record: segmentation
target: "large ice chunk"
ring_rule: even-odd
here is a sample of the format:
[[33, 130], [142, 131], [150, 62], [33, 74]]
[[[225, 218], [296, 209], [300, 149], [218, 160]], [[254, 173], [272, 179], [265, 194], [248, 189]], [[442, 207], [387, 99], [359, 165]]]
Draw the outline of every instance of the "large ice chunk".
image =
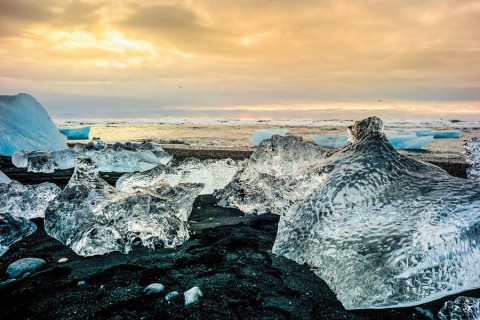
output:
[[194, 158], [189, 158], [180, 162], [169, 165], [160, 165], [150, 170], [139, 173], [129, 173], [125, 174], [118, 179], [116, 183], [116, 187], [121, 190], [129, 192], [136, 187], [148, 187], [157, 183], [167, 183], [172, 186], [176, 186], [180, 183], [203, 183], [204, 187], [200, 194], [212, 194], [214, 190], [224, 188], [232, 179], [239, 169], [239, 164], [235, 161], [231, 159], [223, 159], [215, 160], [213, 159], [201, 160]]
[[259, 130], [255, 130], [253, 134], [250, 138], [249, 140], [254, 146], [258, 146], [263, 140], [269, 139], [274, 135], [286, 136], [288, 130], [286, 129], [261, 129]]
[[441, 320], [480, 320], [480, 299], [471, 297], [460, 296], [453, 301], [447, 301], [444, 306], [440, 311], [438, 315]]
[[60, 133], [41, 104], [31, 96], [27, 94], [17, 94], [19, 95], [9, 96], [4, 95], [0, 96], [0, 155], [11, 156], [16, 150], [59, 150], [67, 148], [66, 140], [65, 136]]
[[61, 189], [57, 186], [55, 184], [46, 182], [36, 185], [25, 185], [13, 180], [7, 183], [0, 183], [0, 212], [7, 212], [13, 215], [30, 219], [44, 216], [44, 213], [50, 201], [51, 201], [60, 193]]
[[327, 283], [346, 309], [402, 307], [420, 304], [456, 293], [480, 287], [479, 267], [480, 263], [480, 183], [451, 176], [439, 167], [414, 160], [395, 151], [382, 132], [382, 121], [375, 116], [353, 124], [350, 143], [324, 160], [319, 160], [303, 171], [304, 181], [308, 181], [311, 194], [294, 204], [281, 216], [273, 252], [302, 264], [306, 262]]
[[31, 234], [37, 229], [36, 225], [32, 222], [25, 218], [19, 217], [15, 217], [8, 213], [0, 212], [0, 256], [7, 252], [10, 246], [14, 243], [26, 237]]
[[469, 179], [480, 179], [480, 140], [475, 137], [470, 140], [464, 143], [464, 147], [466, 155], [466, 160], [469, 165], [467, 169], [467, 175]]
[[168, 154], [157, 144], [152, 142], [134, 143], [116, 143], [111, 145], [104, 143], [95, 137], [91, 142], [85, 145], [77, 143], [72, 149], [67, 149], [55, 151], [18, 151], [13, 154], [12, 158], [12, 162], [16, 167], [25, 168], [30, 172], [38, 172], [49, 173], [53, 172], [57, 169], [68, 169], [74, 167], [76, 159], [81, 156], [87, 156], [92, 158], [97, 164], [101, 172], [131, 172], [148, 170], [160, 164], [167, 164], [173, 157]]
[[192, 208], [193, 202], [202, 188], [203, 184], [181, 184], [175, 187], [164, 184], [153, 185], [148, 188], [136, 188], [130, 193], [118, 190], [110, 185], [99, 176], [98, 166], [88, 157], [79, 157], [73, 175], [65, 189], [49, 206], [45, 215], [45, 229], [48, 234], [70, 247], [79, 255], [87, 256], [103, 254], [114, 251], [128, 253], [135, 242], [139, 241], [148, 248], [177, 246], [189, 238], [187, 220]]
[[296, 180], [301, 179], [301, 172], [303, 167], [317, 160], [324, 158], [325, 154], [319, 146], [303, 141], [301, 137], [293, 136], [283, 137], [276, 135], [268, 140], [264, 140], [229, 184], [222, 190], [216, 191], [215, 196], [218, 200], [218, 204], [225, 207], [233, 207], [238, 208], [247, 214], [256, 214], [271, 213], [280, 214], [293, 203], [307, 196], [312, 192], [307, 186], [303, 187], [301, 183], [296, 184]]
[[[407, 132], [403, 132], [397, 133], [394, 131], [391, 133], [387, 133], [386, 136], [390, 144], [396, 149], [403, 149], [407, 150], [420, 149], [429, 144], [434, 140], [434, 136], [418, 136], [412, 133]], [[314, 142], [318, 145], [337, 149], [342, 147], [347, 144], [348, 138], [347, 136], [335, 135], [326, 135], [312, 134], [310, 136]]]
[[89, 134], [91, 129], [90, 125], [86, 127], [76, 128], [62, 128], [58, 130], [68, 138], [66, 139], [73, 140], [88, 140], [89, 138]]

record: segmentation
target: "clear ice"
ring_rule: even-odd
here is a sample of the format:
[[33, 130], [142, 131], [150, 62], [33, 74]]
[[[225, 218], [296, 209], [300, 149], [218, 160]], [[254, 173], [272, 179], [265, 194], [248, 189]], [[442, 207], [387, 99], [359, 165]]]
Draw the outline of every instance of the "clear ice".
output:
[[[23, 217], [29, 219], [43, 217], [48, 204], [60, 193], [61, 189], [53, 183], [49, 183], [47, 182], [35, 185], [24, 185], [16, 181], [8, 179], [0, 179], [0, 212], [8, 212], [14, 216]], [[2, 172], [0, 175], [6, 177]], [[1, 182], [2, 180], [6, 182]]]
[[[428, 302], [445, 296], [480, 287], [480, 183], [451, 176], [439, 167], [412, 159], [400, 154], [391, 146], [382, 130], [383, 124], [379, 118], [372, 117], [355, 123], [351, 129], [350, 141], [345, 147], [303, 169], [301, 180], [289, 186], [290, 190], [303, 189], [307, 184], [309, 189], [302, 201], [297, 201], [281, 216], [273, 249], [274, 253], [310, 266], [331, 288], [346, 309], [368, 309], [412, 306]], [[284, 191], [283, 183], [271, 187]]]
[[124, 143], [106, 144], [95, 137], [90, 143], [84, 144], [77, 143], [73, 148], [54, 151], [18, 151], [13, 154], [12, 158], [12, 162], [16, 167], [25, 168], [30, 172], [34, 172], [51, 173], [58, 169], [68, 169], [74, 167], [76, 159], [81, 156], [87, 156], [92, 158], [97, 164], [101, 172], [127, 172], [146, 171], [160, 164], [166, 164], [173, 158], [168, 154], [157, 144], [152, 142], [134, 143]]
[[15, 217], [8, 213], [4, 212], [0, 212], [0, 256], [7, 252], [10, 246], [14, 243], [26, 237], [34, 232], [37, 228], [35, 224], [29, 220], [25, 218], [21, 217]]
[[257, 146], [264, 140], [270, 139], [273, 135], [277, 135], [284, 136], [286, 135], [288, 130], [286, 129], [261, 129], [259, 130], [255, 130], [251, 137], [250, 136], [249, 141], [255, 146]]
[[464, 148], [466, 156], [466, 160], [469, 165], [467, 169], [467, 177], [470, 179], [480, 179], [480, 140], [475, 137], [470, 140], [464, 143]]
[[175, 187], [171, 187], [166, 184], [155, 184], [146, 188], [134, 188], [130, 193], [119, 190], [111, 186], [99, 176], [99, 168], [89, 157], [79, 157], [73, 174], [67, 186], [62, 192], [50, 205], [45, 214], [45, 229], [48, 234], [68, 246], [78, 254], [84, 256], [99, 255], [114, 251], [128, 253], [134, 244], [140, 241], [145, 246], [149, 248], [164, 247], [173, 247], [181, 244], [189, 238], [187, 220], [192, 208], [193, 203], [204, 184], [180, 184]]
[[59, 150], [67, 148], [67, 140], [65, 136], [60, 133], [41, 104], [30, 95], [22, 93], [17, 95], [12, 96], [0, 95], [0, 155], [7, 156], [11, 156], [15, 151], [22, 150], [26, 150], [30, 151], [37, 150]]
[[88, 127], [74, 128], [66, 128], [60, 129], [58, 130], [68, 138], [66, 139], [73, 140], [88, 140], [91, 127], [87, 126]]
[[452, 301], [447, 301], [444, 306], [440, 311], [438, 315], [441, 320], [480, 320], [480, 299], [469, 297], [461, 296]]
[[282, 137], [275, 134], [271, 139], [263, 141], [252, 155], [225, 188], [217, 191], [214, 195], [218, 200], [219, 205], [225, 207], [234, 207], [240, 209], [246, 214], [255, 214], [271, 213], [280, 214], [293, 203], [302, 199], [312, 192], [308, 187], [308, 183], [296, 183], [303, 178], [302, 169], [307, 165], [320, 159], [324, 158], [325, 154], [319, 146], [303, 141], [301, 137], [293, 136]]
[[201, 160], [194, 158], [189, 158], [178, 163], [174, 163], [170, 165], [160, 165], [148, 171], [137, 173], [126, 173], [117, 180], [116, 187], [121, 190], [129, 192], [136, 187], [148, 187], [160, 182], [167, 183], [172, 186], [176, 186], [180, 183], [203, 183], [204, 187], [200, 194], [212, 194], [214, 190], [224, 188], [232, 179], [237, 172], [239, 167], [238, 163], [231, 159], [226, 159], [212, 160], [214, 159]]

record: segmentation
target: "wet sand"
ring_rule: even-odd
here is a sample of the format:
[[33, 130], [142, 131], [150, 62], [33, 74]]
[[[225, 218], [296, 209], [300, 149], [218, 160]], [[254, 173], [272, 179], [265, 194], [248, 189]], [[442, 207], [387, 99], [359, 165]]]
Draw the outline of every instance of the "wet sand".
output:
[[[209, 319], [429, 319], [414, 307], [379, 310], [346, 311], [342, 306], [328, 286], [307, 267], [274, 255], [271, 251], [276, 234], [279, 217], [275, 215], [264, 215], [256, 217], [244, 217], [240, 210], [217, 207], [212, 196], [207, 195], [196, 198], [190, 220], [193, 238], [177, 248], [150, 250], [138, 246], [129, 254], [114, 253], [87, 258], [76, 255], [72, 250], [47, 235], [43, 229], [43, 219], [35, 219], [38, 229], [34, 234], [14, 244], [6, 254], [0, 258], [0, 282], [6, 279], [5, 270], [12, 261], [27, 257], [37, 257], [47, 260], [47, 266], [38, 273], [17, 282], [0, 285], [0, 319]], [[13, 179], [26, 183], [37, 183], [43, 181], [51, 181], [62, 187], [67, 183], [72, 171], [66, 170], [52, 174], [32, 174], [8, 164], [9, 158], [0, 158], [1, 169]], [[224, 150], [220, 153], [207, 149], [197, 150], [189, 148], [168, 150], [179, 158], [193, 154], [200, 158], [212, 156], [245, 158], [250, 151]], [[166, 293], [175, 290], [181, 293], [194, 286], [200, 286], [204, 296], [198, 304], [187, 307], [183, 307], [183, 295], [168, 304], [163, 298]], [[158, 296], [147, 296], [142, 293], [145, 286], [158, 281], [166, 286], [165, 292]], [[458, 294], [420, 306], [436, 315], [446, 300], [453, 300]], [[466, 172], [458, 164], [441, 162], [447, 168], [457, 175], [464, 176]], [[119, 174], [102, 173], [109, 183], [114, 184]], [[460, 294], [480, 298], [480, 289]], [[69, 257], [69, 263], [57, 264], [58, 258]], [[78, 281], [85, 281], [85, 285], [78, 286]]]

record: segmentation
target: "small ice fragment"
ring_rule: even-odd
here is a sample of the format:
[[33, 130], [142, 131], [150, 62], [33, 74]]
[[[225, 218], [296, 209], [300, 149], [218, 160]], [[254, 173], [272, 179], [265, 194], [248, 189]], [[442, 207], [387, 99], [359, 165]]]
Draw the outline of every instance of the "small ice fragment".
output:
[[82, 286], [86, 284], [86, 282], [82, 280], [80, 281], [78, 281], [77, 285], [80, 286]]
[[15, 217], [8, 213], [0, 213], [0, 256], [7, 252], [10, 246], [14, 243], [28, 236], [34, 232], [37, 228], [35, 224], [29, 220], [25, 218], [21, 217]]
[[173, 291], [169, 293], [165, 296], [165, 300], [168, 301], [172, 300], [173, 299], [179, 295], [179, 292], [177, 291]]
[[187, 306], [194, 303], [197, 303], [200, 297], [203, 297], [203, 294], [199, 287], [194, 287], [183, 293], [185, 294], [184, 295], [185, 301], [185, 306]]
[[254, 146], [258, 146], [263, 140], [269, 139], [274, 135], [284, 136], [286, 135], [288, 130], [286, 129], [262, 129], [258, 130], [255, 130], [249, 140]]
[[57, 261], [60, 265], [61, 264], [65, 263], [69, 261], [69, 259], [65, 257], [61, 258]]
[[443, 307], [440, 311], [438, 315], [441, 320], [480, 320], [480, 299], [471, 297], [460, 296], [453, 301], [447, 301]]
[[9, 184], [12, 180], [1, 171], [0, 172], [0, 184]]
[[147, 295], [157, 294], [163, 291], [164, 291], [165, 287], [163, 284], [157, 283], [153, 283], [149, 285], [144, 289], [144, 293]]

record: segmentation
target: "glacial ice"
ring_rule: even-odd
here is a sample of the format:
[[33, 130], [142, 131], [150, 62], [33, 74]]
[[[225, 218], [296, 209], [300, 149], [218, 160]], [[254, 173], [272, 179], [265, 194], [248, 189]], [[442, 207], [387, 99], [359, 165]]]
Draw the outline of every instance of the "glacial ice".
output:
[[59, 129], [60, 133], [61, 133], [66, 136], [68, 140], [88, 140], [89, 138], [89, 134], [91, 129], [90, 125], [86, 127], [76, 128], [65, 128]]
[[261, 129], [259, 130], [255, 130], [253, 134], [250, 138], [249, 140], [254, 146], [258, 146], [263, 140], [269, 139], [274, 135], [286, 136], [288, 130], [286, 129]]
[[46, 182], [36, 185], [24, 185], [11, 179], [10, 182], [4, 183], [0, 183], [0, 212], [7, 212], [15, 216], [22, 217], [30, 219], [44, 216], [44, 213], [50, 201], [51, 201], [62, 191], [55, 184]]
[[469, 297], [461, 296], [452, 301], [447, 301], [444, 306], [439, 312], [438, 317], [442, 320], [480, 320], [480, 299]]
[[271, 213], [280, 214], [293, 203], [306, 197], [312, 190], [302, 184], [296, 184], [296, 181], [302, 178], [302, 168], [317, 160], [322, 159], [325, 155], [321, 148], [313, 144], [303, 141], [301, 137], [293, 136], [284, 137], [276, 135], [269, 139], [263, 141], [244, 165], [225, 188], [214, 193], [220, 206], [238, 208], [246, 214], [255, 214]]
[[[419, 137], [412, 133], [405, 132], [401, 132], [397, 133], [395, 131], [390, 133], [390, 132], [385, 134], [390, 144], [396, 149], [408, 149], [406, 150], [420, 149], [429, 144], [434, 140], [433, 136], [423, 136]], [[334, 135], [324, 135], [312, 134], [310, 136], [314, 142], [318, 145], [337, 149], [342, 147], [347, 144], [348, 140], [348, 136]]]
[[30, 151], [37, 150], [59, 150], [67, 148], [66, 139], [58, 130], [41, 104], [31, 96], [27, 94], [20, 94], [12, 96], [0, 95], [0, 155], [11, 156], [16, 150], [26, 150]]
[[12, 158], [12, 162], [16, 167], [25, 168], [30, 172], [38, 172], [49, 173], [53, 172], [57, 169], [68, 169], [74, 167], [76, 159], [81, 156], [87, 156], [92, 158], [97, 164], [101, 172], [131, 172], [148, 170], [160, 164], [167, 164], [173, 157], [168, 154], [157, 144], [152, 142], [134, 143], [117, 143], [110, 145], [95, 138], [87, 144], [76, 143], [73, 148], [54, 151], [18, 151], [13, 154]]
[[15, 217], [8, 213], [4, 212], [0, 212], [0, 256], [7, 252], [10, 246], [14, 243], [26, 237], [34, 232], [37, 228], [35, 224], [29, 220], [25, 218], [21, 217]]
[[171, 187], [166, 184], [157, 184], [145, 188], [137, 187], [130, 193], [119, 190], [111, 186], [99, 176], [99, 168], [89, 157], [79, 157], [73, 174], [67, 186], [55, 200], [48, 207], [45, 214], [45, 229], [48, 234], [68, 246], [78, 254], [84, 256], [99, 255], [114, 251], [128, 253], [131, 249], [133, 244], [140, 240], [143, 245], [149, 248], [161, 247], [173, 247], [181, 244], [189, 238], [187, 220], [192, 208], [193, 203], [204, 184], [180, 184], [175, 187]]
[[480, 179], [480, 141], [476, 136], [470, 140], [464, 143], [464, 148], [466, 155], [466, 162], [470, 165], [467, 169], [467, 177], [470, 179]]
[[429, 128], [406, 129], [400, 128], [392, 128], [391, 131], [395, 131], [399, 133], [400, 134], [414, 134], [418, 136], [419, 137], [429, 136], [433, 136], [435, 138], [459, 138], [463, 134], [461, 131], [457, 130], [436, 130]]
[[11, 182], [12, 180], [2, 172], [0, 170], [0, 184], [7, 184]]
[[[479, 267], [480, 268], [480, 183], [451, 176], [439, 167], [411, 159], [395, 151], [382, 132], [383, 122], [375, 116], [355, 123], [351, 129], [351, 140], [346, 146], [324, 159], [320, 159], [298, 174], [302, 179], [290, 186], [291, 191], [307, 185], [311, 193], [305, 192], [304, 201], [297, 201], [281, 216], [273, 252], [302, 264], [306, 263], [330, 286], [346, 309], [362, 309], [400, 307], [422, 304], [445, 296], [480, 287]], [[282, 183], [271, 187], [284, 190]]]
[[328, 147], [337, 149], [342, 147], [347, 143], [348, 139], [348, 137], [343, 135], [328, 135], [314, 134], [309, 135], [314, 142], [314, 143], [320, 146]]
[[157, 183], [162, 182], [167, 183], [172, 186], [176, 186], [180, 183], [203, 183], [204, 187], [200, 194], [211, 194], [217, 189], [222, 189], [232, 180], [233, 176], [237, 173], [239, 165], [233, 159], [226, 159], [212, 160], [214, 159], [201, 160], [194, 158], [189, 158], [183, 161], [169, 165], [160, 165], [150, 170], [138, 173], [126, 173], [119, 178], [116, 183], [116, 187], [121, 190], [129, 192], [135, 187], [148, 187]]

